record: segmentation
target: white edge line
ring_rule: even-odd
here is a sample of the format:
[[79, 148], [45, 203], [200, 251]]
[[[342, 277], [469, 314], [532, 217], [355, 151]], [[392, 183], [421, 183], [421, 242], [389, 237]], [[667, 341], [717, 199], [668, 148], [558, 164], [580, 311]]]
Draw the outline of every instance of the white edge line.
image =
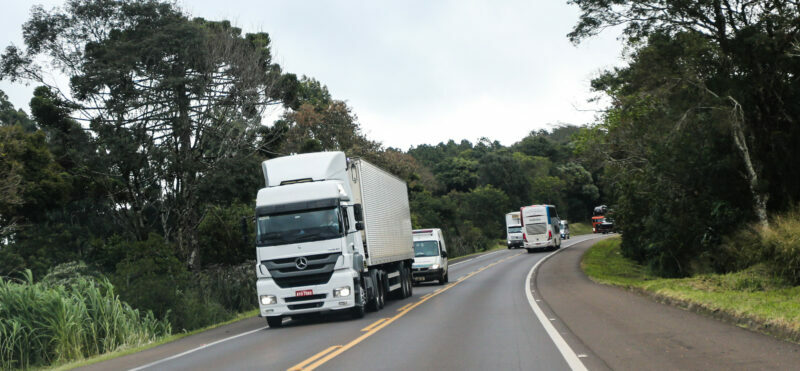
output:
[[235, 335], [206, 344], [166, 358], [135, 368], [128, 370], [131, 371], [137, 371], [152, 367], [159, 364], [181, 357], [205, 348], [227, 341], [240, 337], [244, 336], [266, 329], [266, 327], [262, 327], [264, 328], [260, 328]]
[[[572, 370], [588, 371], [587, 369], [577, 356], [573, 349], [567, 343], [555, 328], [536, 302], [531, 292], [530, 282], [533, 274], [543, 261], [573, 245], [571, 245], [555, 251], [540, 259], [531, 269], [526, 277], [525, 286], [525, 290], [526, 296], [532, 309], [554, 343], [557, 347], [567, 363]], [[582, 242], [590, 239], [577, 242]]]

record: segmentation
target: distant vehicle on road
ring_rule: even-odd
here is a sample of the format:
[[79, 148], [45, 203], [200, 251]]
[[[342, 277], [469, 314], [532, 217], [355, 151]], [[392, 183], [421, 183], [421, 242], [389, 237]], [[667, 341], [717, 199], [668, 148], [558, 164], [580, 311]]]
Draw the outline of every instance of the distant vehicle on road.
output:
[[570, 237], [569, 229], [569, 225], [567, 221], [565, 220], [560, 220], [560, 230], [561, 238], [564, 239], [569, 239]]
[[592, 223], [592, 229], [593, 233], [603, 233], [599, 228], [600, 225], [605, 222], [610, 211], [606, 205], [601, 205], [594, 208], [593, 212]]
[[507, 246], [509, 249], [519, 247], [523, 247], [522, 228], [520, 216], [520, 211], [506, 213], [506, 222], [507, 242]]
[[604, 219], [597, 227], [597, 233], [602, 233], [604, 234], [611, 233], [615, 232], [615, 228], [613, 219], [609, 218], [604, 218]]
[[561, 247], [560, 221], [554, 205], [532, 205], [523, 207], [520, 210], [523, 229], [523, 247], [530, 253], [536, 250], [557, 249]]
[[281, 157], [264, 161], [262, 165], [266, 186], [258, 191], [256, 202], [256, 283], [260, 316], [265, 317], [270, 327], [281, 327], [283, 318], [323, 312], [349, 312], [355, 318], [363, 317], [366, 309], [377, 310], [383, 308], [385, 298], [391, 294], [400, 298], [411, 297], [412, 277], [411, 271], [414, 255], [410, 214], [406, 183], [400, 179], [361, 159], [348, 159], [343, 152], [322, 152]]
[[449, 274], [447, 252], [442, 231], [436, 227], [432, 229], [427, 229], [413, 230], [412, 232], [415, 256], [412, 268], [412, 274], [415, 283], [420, 282], [438, 280], [439, 284], [443, 284], [449, 282]]

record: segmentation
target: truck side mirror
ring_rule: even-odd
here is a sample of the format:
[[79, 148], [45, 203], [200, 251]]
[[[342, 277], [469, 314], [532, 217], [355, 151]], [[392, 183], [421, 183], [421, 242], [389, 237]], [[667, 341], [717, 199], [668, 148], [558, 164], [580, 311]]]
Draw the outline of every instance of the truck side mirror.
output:
[[247, 217], [242, 217], [240, 221], [240, 225], [242, 237], [242, 241], [245, 243], [249, 242], [248, 241], [248, 228]]
[[363, 221], [357, 221], [355, 227], [356, 225], [356, 230], [360, 231], [364, 230], [364, 225]]
[[363, 211], [362, 204], [357, 203], [353, 205], [354, 213], [354, 217], [357, 222], [359, 222], [363, 221]]
[[447, 258], [447, 252], [443, 250], [441, 252], [441, 257], [446, 258]]

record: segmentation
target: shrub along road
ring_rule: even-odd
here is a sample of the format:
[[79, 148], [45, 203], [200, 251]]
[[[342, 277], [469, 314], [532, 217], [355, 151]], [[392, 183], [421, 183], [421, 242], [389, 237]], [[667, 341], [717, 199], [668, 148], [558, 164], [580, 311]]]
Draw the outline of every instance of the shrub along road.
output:
[[717, 369], [721, 370], [742, 369], [792, 369], [800, 365], [800, 346], [747, 330], [701, 315], [656, 302], [650, 299], [618, 288], [601, 285], [590, 281], [580, 269], [581, 256], [594, 242], [586, 241], [553, 256], [538, 271], [534, 287], [538, 299], [546, 303], [544, 310], [552, 316], [554, 324], [589, 369]]

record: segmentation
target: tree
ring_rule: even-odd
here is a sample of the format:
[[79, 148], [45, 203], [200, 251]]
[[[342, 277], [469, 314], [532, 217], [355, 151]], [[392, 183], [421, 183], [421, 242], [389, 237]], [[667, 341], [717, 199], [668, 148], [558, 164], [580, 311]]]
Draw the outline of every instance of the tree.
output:
[[269, 36], [265, 33], [245, 34], [225, 21], [217, 22], [190, 18], [173, 4], [149, 0], [122, 2], [102, 0], [70, 0], [64, 8], [51, 11], [36, 6], [24, 26], [26, 51], [9, 46], [2, 58], [0, 78], [32, 80], [45, 85], [41, 72], [45, 68], [34, 61], [44, 55], [70, 79], [71, 92], [50, 88], [73, 113], [73, 119], [88, 123], [109, 166], [107, 175], [113, 180], [107, 194], [132, 235], [141, 240], [147, 239], [150, 231], [158, 226], [167, 241], [175, 241], [180, 254], [190, 266], [199, 267], [199, 250], [196, 231], [204, 216], [200, 189], [206, 176], [230, 158], [256, 156], [278, 138], [261, 124], [263, 110], [278, 104], [295, 105], [296, 77], [282, 73], [280, 67], [272, 62]]
[[800, 109], [795, 103], [800, 97], [797, 81], [800, 63], [794, 53], [800, 32], [800, 5], [793, 2], [762, 0], [753, 1], [735, 0], [668, 1], [640, 0], [607, 1], [599, 0], [572, 0], [581, 10], [580, 20], [569, 35], [572, 42], [578, 42], [609, 26], [624, 25], [624, 33], [628, 43], [637, 48], [654, 36], [673, 38], [682, 34], [704, 39], [714, 51], [690, 66], [694, 76], [683, 79], [702, 88], [706, 94], [705, 104], [713, 101], [715, 109], [726, 111], [730, 134], [744, 165], [743, 175], [748, 181], [754, 213], [762, 225], [767, 225], [768, 200], [772, 202], [775, 209], [787, 208], [800, 198], [800, 170], [781, 159], [796, 158], [800, 151], [796, 145], [800, 132], [796, 124]]

